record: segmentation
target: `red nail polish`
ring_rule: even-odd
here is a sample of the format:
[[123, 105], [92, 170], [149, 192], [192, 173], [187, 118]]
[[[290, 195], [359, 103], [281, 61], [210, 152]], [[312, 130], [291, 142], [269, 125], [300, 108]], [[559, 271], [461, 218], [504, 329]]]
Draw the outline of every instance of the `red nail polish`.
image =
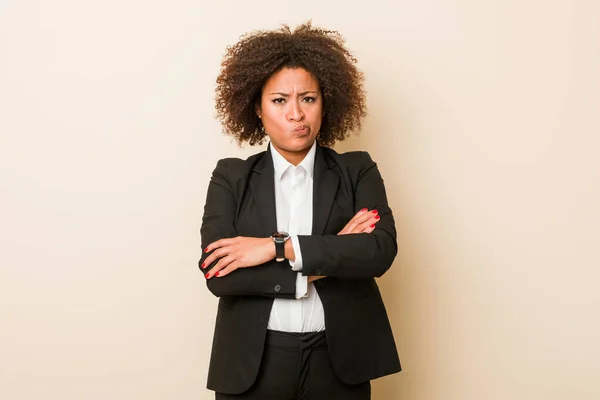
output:
[[364, 208], [360, 210], [360, 212], [364, 212], [367, 211], [367, 208]]
[[205, 278], [207, 278], [208, 280], [210, 273], [206, 273]]
[[375, 224], [373, 224], [369, 226], [371, 227], [369, 228], [374, 228], [375, 226]]
[[206, 253], [208, 253], [209, 252], [208, 247], [203, 251]]
[[376, 214], [375, 219], [379, 220], [381, 218], [379, 217], [381, 216], [377, 215]]
[[220, 275], [220, 272], [218, 272], [214, 275], [217, 277], [221, 276]]
[[372, 213], [376, 214], [379, 212], [377, 210], [373, 210]]
[[201, 267], [202, 268], [204, 269], [206, 266], [206, 265], [204, 262]]

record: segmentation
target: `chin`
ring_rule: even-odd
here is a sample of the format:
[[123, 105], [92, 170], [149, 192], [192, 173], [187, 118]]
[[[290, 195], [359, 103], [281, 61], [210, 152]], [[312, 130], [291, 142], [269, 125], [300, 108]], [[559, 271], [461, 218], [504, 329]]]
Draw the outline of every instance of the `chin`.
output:
[[299, 152], [311, 147], [315, 139], [307, 136], [308, 137], [296, 138], [293, 139], [288, 142], [288, 147], [287, 145], [288, 151], [294, 151]]

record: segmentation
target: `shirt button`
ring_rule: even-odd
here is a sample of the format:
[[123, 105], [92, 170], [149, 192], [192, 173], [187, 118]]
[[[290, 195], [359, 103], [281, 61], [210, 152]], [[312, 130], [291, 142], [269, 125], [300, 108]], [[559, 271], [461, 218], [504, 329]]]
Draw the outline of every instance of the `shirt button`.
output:
[[281, 290], [281, 285], [277, 284], [274, 287], [275, 292], [280, 292]]
[[318, 269], [315, 269], [315, 274], [317, 275], [321, 275], [322, 271], [320, 268], [316, 268]]

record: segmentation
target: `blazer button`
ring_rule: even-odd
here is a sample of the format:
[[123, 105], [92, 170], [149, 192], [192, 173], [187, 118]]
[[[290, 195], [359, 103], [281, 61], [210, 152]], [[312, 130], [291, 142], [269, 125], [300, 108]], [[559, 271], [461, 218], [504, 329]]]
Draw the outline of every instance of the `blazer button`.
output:
[[320, 268], [316, 268], [318, 269], [315, 269], [315, 273], [316, 275], [320, 275], [322, 274], [322, 270]]
[[277, 284], [274, 287], [275, 292], [280, 292], [281, 290], [281, 285]]

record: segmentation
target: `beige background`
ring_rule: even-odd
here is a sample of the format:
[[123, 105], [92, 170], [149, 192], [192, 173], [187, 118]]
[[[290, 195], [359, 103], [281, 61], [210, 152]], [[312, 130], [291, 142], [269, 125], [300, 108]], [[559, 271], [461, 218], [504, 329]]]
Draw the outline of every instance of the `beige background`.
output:
[[374, 382], [374, 399], [440, 400], [551, 399], [600, 399], [600, 292], [600, 157], [600, 29], [600, 3], [594, 0], [398, 1], [339, 2], [225, 1], [1, 1], [0, 6], [0, 396], [1, 400], [212, 399], [205, 386], [216, 301], [208, 292], [195, 263], [199, 255], [199, 229], [207, 182], [217, 159], [227, 156], [246, 156], [260, 149], [240, 149], [222, 134], [213, 116], [213, 88], [223, 50], [247, 30], [276, 28], [282, 21], [294, 25], [312, 17], [315, 24], [342, 31], [366, 74], [370, 111], [361, 136], [339, 146], [338, 150], [367, 149], [380, 166], [398, 222], [400, 252], [393, 269], [380, 280], [399, 347], [405, 372]]

